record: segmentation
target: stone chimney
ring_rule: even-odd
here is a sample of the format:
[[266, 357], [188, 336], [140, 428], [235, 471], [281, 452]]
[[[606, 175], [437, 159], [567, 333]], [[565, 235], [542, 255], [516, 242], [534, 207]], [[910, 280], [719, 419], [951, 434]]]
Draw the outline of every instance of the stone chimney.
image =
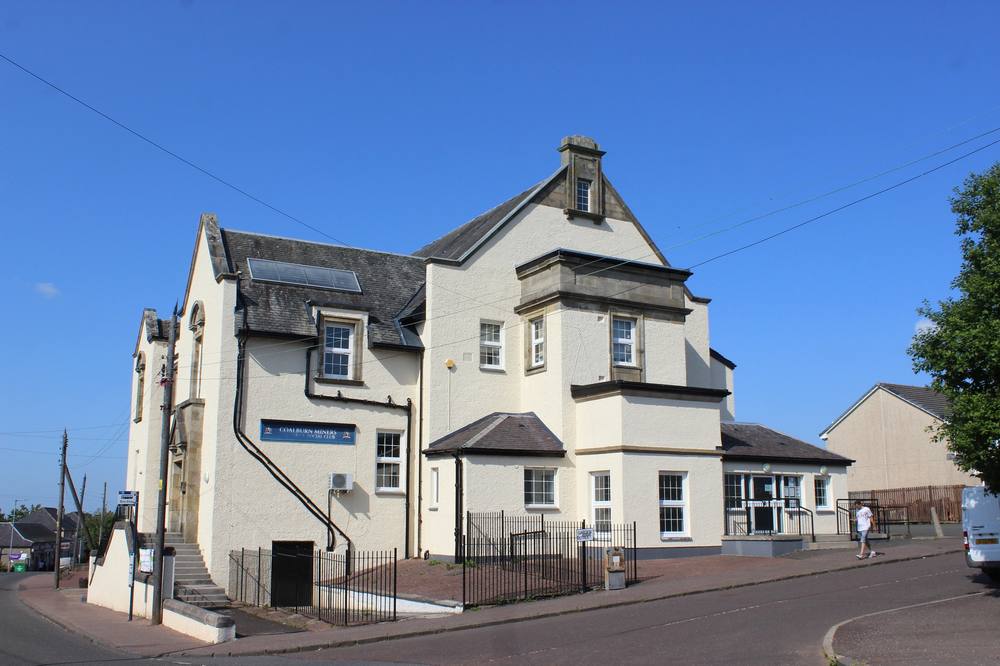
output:
[[564, 211], [568, 217], [585, 217], [591, 219], [596, 223], [602, 222], [604, 217], [604, 198], [601, 159], [605, 152], [600, 150], [596, 141], [588, 136], [572, 135], [563, 138], [558, 149], [561, 154], [561, 162], [563, 166], [568, 166], [566, 174], [566, 190], [567, 198]]

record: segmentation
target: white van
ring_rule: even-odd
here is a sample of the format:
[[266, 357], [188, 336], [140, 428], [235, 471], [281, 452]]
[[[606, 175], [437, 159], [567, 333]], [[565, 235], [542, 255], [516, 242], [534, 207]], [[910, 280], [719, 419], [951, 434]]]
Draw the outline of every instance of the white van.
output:
[[1000, 495], [988, 493], [984, 486], [964, 488], [962, 494], [962, 517], [964, 548], [968, 566], [982, 569], [995, 579], [1000, 579]]

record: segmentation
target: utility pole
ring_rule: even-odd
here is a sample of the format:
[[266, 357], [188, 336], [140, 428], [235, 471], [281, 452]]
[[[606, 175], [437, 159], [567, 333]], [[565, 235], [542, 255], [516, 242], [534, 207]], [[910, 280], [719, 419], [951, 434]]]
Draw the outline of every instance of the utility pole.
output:
[[55, 589], [59, 589], [60, 579], [61, 550], [62, 534], [62, 524], [64, 509], [64, 501], [66, 466], [66, 458], [68, 443], [68, 434], [64, 428], [61, 451], [60, 464], [60, 482], [59, 497], [56, 526], [54, 574]]
[[[84, 515], [82, 503], [82, 496], [77, 494], [75, 484], [71, 473], [67, 465], [64, 465], [64, 470], [65, 478], [68, 483], [74, 503], [80, 516]], [[90, 534], [85, 531], [84, 535], [87, 541], [89, 547], [93, 550], [94, 548]]]
[[14, 516], [17, 506], [18, 499], [15, 497], [10, 516], [10, 522], [11, 526], [10, 531], [10, 545], [8, 551], [8, 571], [13, 571], [13, 560], [11, 556], [13, 551], [14, 523]]
[[155, 626], [161, 623], [162, 609], [163, 556], [165, 536], [166, 506], [166, 480], [168, 472], [171, 419], [173, 408], [173, 389], [175, 348], [178, 325], [178, 313], [176, 302], [170, 322], [166, 363], [162, 382], [164, 386], [161, 419], [160, 464], [157, 503], [156, 534], [153, 567], [153, 590], [150, 623]]
[[99, 524], [99, 531], [98, 548], [101, 548], [103, 541], [103, 528], [105, 520], [106, 510], [107, 481], [105, 481], [103, 485], [102, 501], [101, 516]]
[[[87, 475], [84, 475], [80, 495], [80, 507], [78, 507], [78, 514], [74, 536], [74, 558], [76, 563], [79, 564], [81, 560], [81, 550], [80, 531], [81, 525], [85, 519], [85, 514], [82, 507], [85, 501], [85, 493], [86, 489]], [[90, 543], [90, 538], [85, 529], [85, 534], [88, 544]]]

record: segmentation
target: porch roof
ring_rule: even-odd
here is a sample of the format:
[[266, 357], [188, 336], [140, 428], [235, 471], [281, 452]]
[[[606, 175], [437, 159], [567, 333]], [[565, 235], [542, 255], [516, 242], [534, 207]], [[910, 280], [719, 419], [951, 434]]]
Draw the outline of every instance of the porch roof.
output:
[[496, 455], [565, 456], [564, 444], [533, 412], [523, 413], [510, 413], [494, 412], [432, 442], [424, 452], [429, 455], [440, 454], [475, 454]]
[[721, 426], [722, 460], [740, 460], [811, 463], [840, 466], [847, 466], [855, 462], [850, 459], [776, 431], [759, 424], [727, 422], [723, 422]]

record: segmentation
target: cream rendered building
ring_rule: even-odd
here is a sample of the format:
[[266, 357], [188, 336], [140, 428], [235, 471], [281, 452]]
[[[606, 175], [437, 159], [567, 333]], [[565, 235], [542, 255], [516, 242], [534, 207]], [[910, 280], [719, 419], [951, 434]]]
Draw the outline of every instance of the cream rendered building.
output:
[[[734, 423], [733, 363], [709, 347], [708, 304], [686, 286], [691, 272], [671, 267], [602, 171], [603, 152], [587, 137], [567, 137], [560, 146], [561, 163], [552, 175], [409, 256], [378, 252], [222, 229], [213, 215], [201, 216], [178, 331], [173, 435], [168, 486], [168, 528], [198, 543], [214, 580], [225, 580], [229, 550], [288, 542], [324, 547], [398, 548], [401, 555], [456, 556], [464, 512], [539, 513], [598, 525], [636, 521], [638, 546], [651, 555], [720, 552], [726, 502], [793, 493], [817, 516], [817, 531], [824, 531], [817, 499], [846, 497], [847, 459], [763, 427]], [[168, 322], [147, 309], [136, 346], [128, 483], [146, 498], [139, 529], [153, 530], [162, 390]], [[350, 476], [350, 492], [330, 492], [331, 483], [344, 484]]]
[[977, 478], [962, 471], [955, 465], [945, 443], [933, 441], [930, 429], [948, 418], [949, 408], [946, 398], [929, 388], [878, 382], [821, 433], [820, 437], [828, 442], [828, 449], [856, 460], [848, 471], [848, 486], [850, 491], [862, 491], [917, 487], [959, 485], [975, 486], [981, 484]]

